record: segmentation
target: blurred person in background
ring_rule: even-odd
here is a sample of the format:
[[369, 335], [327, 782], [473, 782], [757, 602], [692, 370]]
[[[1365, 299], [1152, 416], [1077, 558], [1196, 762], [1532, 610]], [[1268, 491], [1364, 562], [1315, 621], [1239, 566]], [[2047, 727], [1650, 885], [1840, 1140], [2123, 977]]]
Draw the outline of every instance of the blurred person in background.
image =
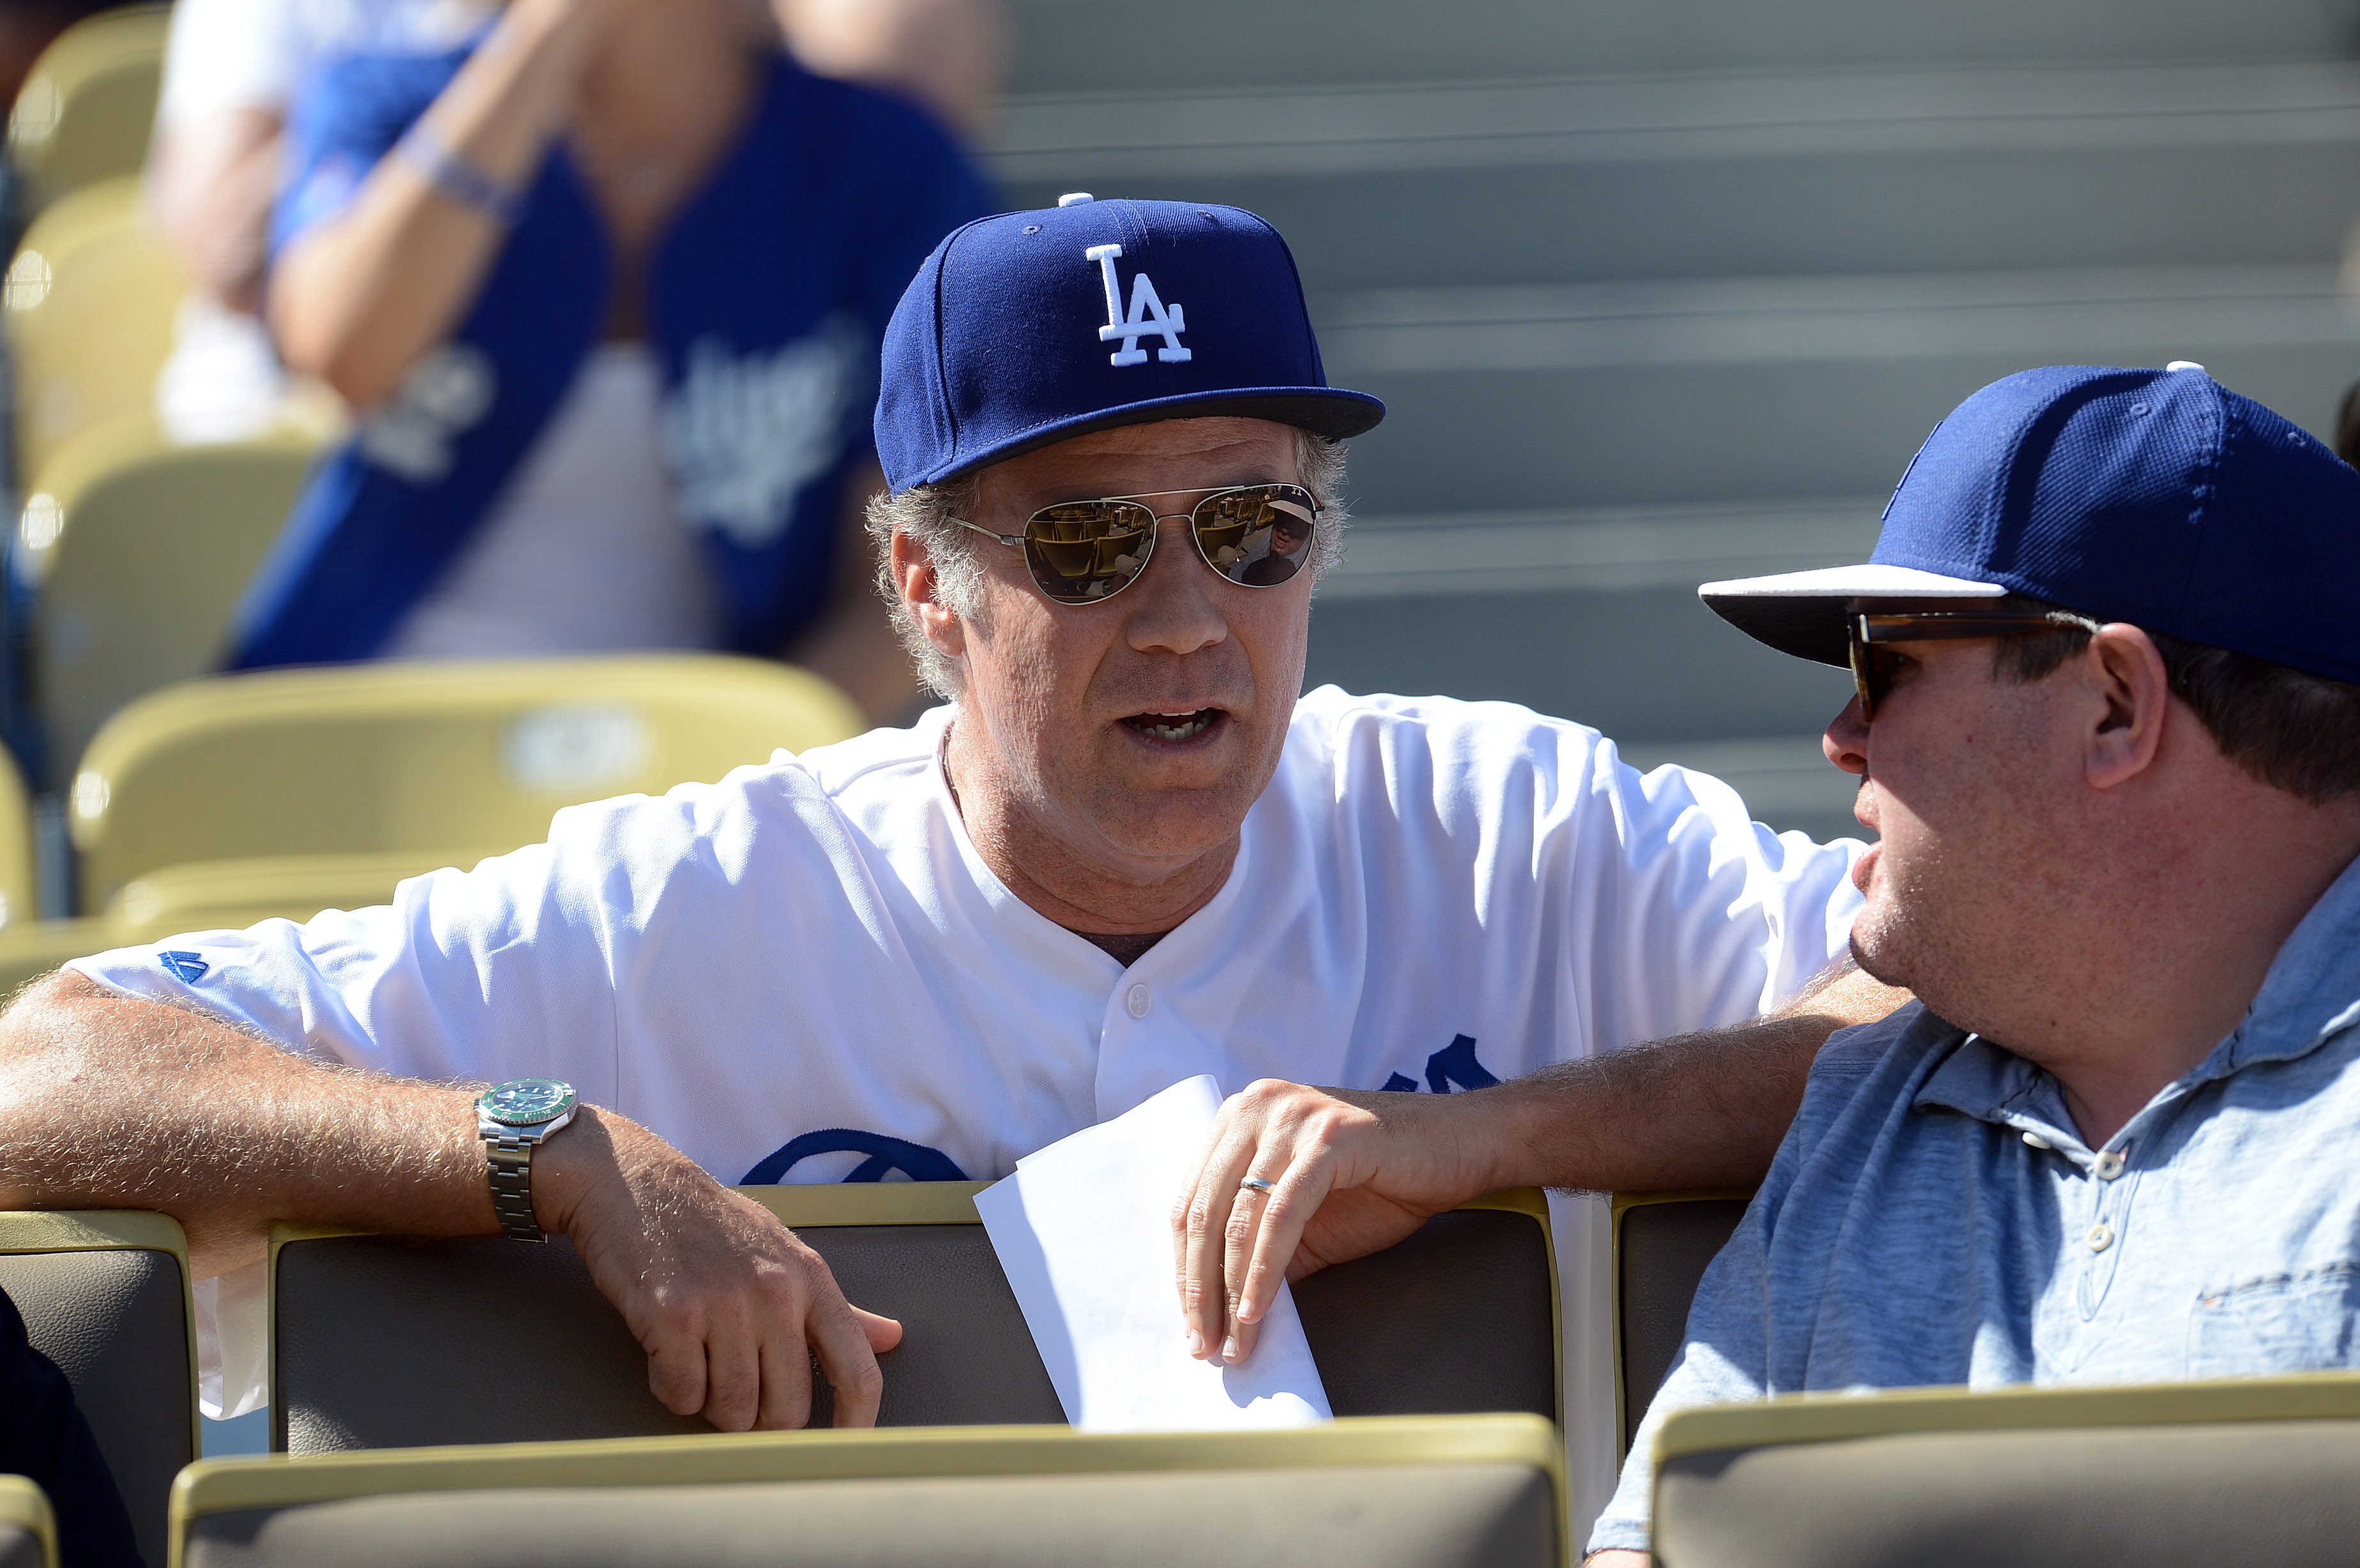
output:
[[[288, 365], [320, 378], [358, 410], [355, 434], [315, 474], [242, 612], [232, 666], [692, 647], [789, 657], [839, 682], [876, 718], [905, 712], [917, 690], [867, 588], [858, 506], [878, 483], [865, 423], [877, 338], [901, 286], [939, 235], [988, 206], [984, 186], [935, 120], [901, 97], [807, 74], [784, 50], [779, 20], [758, 0], [519, 0], [452, 50], [378, 48], [325, 62], [300, 93], [284, 131], [287, 180], [276, 210], [266, 313]], [[431, 39], [436, 5], [420, 0], [409, 40]], [[834, 64], [866, 46], [839, 27]]]
[[[193, 285], [178, 323], [178, 344], [158, 385], [158, 412], [173, 434], [191, 441], [236, 439], [265, 428], [280, 409], [287, 379], [257, 316], [270, 210], [279, 191], [287, 111], [299, 87], [322, 63], [352, 53], [440, 53], [461, 46], [494, 12], [485, 0], [180, 0], [175, 4], [148, 178], [149, 201]], [[1004, 16], [996, 0], [779, 0], [777, 10], [796, 57], [818, 73], [900, 91], [918, 99], [971, 141], [986, 132], [1004, 71]], [[53, 34], [95, 4], [22, 4], [0, 5], [0, 67], [11, 92]]]

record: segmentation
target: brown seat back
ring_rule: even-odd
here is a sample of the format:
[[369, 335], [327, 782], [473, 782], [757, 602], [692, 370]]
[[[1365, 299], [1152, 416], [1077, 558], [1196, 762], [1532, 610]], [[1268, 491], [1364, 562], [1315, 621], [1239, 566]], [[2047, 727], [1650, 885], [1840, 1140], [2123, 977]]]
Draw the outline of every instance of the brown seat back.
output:
[[1621, 1395], [1622, 1443], [1627, 1451], [1650, 1404], [1680, 1352], [1691, 1303], [1703, 1272], [1741, 1222], [1749, 1200], [1725, 1192], [1690, 1195], [1617, 1195], [1614, 1205], [1614, 1295]]
[[[281, 1229], [273, 1247], [274, 1447], [295, 1453], [439, 1443], [645, 1435], [707, 1430], [701, 1418], [673, 1416], [649, 1393], [644, 1355], [567, 1242], [525, 1247], [501, 1238], [421, 1239]], [[1558, 1383], [1555, 1279], [1544, 1210], [1535, 1192], [1437, 1216], [1401, 1247], [1301, 1280], [1296, 1300], [1335, 1411], [1338, 1416], [1524, 1410], [1555, 1420]], [[903, 1345], [885, 1356], [881, 1426], [1063, 1423], [1064, 1413], [973, 1206], [974, 1182], [753, 1188], [823, 1257], [850, 1300], [904, 1323]], [[814, 1422], [825, 1423], [831, 1407], [822, 1388]]]
[[2093, 1562], [2171, 1563], [2224, 1549], [2247, 1561], [2313, 1568], [2352, 1562], [2360, 1530], [2360, 1377], [2331, 1375], [2132, 1388], [2022, 1388], [1972, 1394], [1957, 1390], [1907, 1390], [1841, 1399], [1789, 1399], [1675, 1412], [1661, 1429], [1654, 1530], [1657, 1561], [1671, 1568], [1743, 1563], [1751, 1568], [1959, 1568], [2001, 1562], [2016, 1568], [2076, 1568]]
[[127, 1507], [141, 1555], [153, 1564], [166, 1561], [168, 1497], [178, 1471], [199, 1455], [185, 1240], [177, 1223], [163, 1215], [128, 1211], [0, 1214], [0, 1283], [25, 1318], [31, 1344], [63, 1370]]

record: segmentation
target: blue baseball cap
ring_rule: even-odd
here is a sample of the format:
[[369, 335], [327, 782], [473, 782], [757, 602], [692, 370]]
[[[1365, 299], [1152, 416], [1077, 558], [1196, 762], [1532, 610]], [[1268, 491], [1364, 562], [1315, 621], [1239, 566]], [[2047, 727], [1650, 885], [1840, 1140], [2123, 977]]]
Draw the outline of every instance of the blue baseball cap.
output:
[[1385, 412], [1377, 397], [1328, 387], [1294, 260], [1283, 238], [1262, 218], [1235, 207], [1070, 196], [1054, 208], [980, 218], [950, 234], [927, 258], [900, 300], [884, 336], [875, 442], [891, 490], [959, 477], [1002, 459], [1093, 430], [1167, 419], [1222, 415], [1261, 418], [1341, 439], [1372, 429]]
[[1742, 630], [1778, 649], [1832, 665], [1846, 663], [1844, 617], [1853, 602], [1898, 599], [1972, 601], [2016, 594], [2347, 682], [2360, 682], [2360, 475], [2298, 425], [2216, 383], [2200, 365], [2177, 361], [2166, 369], [2064, 365], [2028, 370], [1991, 384], [1966, 400], [1930, 433], [1892, 495], [1870, 563], [1703, 584], [1703, 602]]

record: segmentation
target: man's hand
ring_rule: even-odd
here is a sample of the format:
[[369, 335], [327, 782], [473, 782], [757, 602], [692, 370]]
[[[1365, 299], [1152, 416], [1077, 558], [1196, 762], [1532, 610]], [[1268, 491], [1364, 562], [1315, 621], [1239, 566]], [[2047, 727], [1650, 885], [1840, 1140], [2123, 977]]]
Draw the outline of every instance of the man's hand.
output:
[[810, 1419], [814, 1358], [834, 1392], [836, 1427], [874, 1426], [883, 1385], [876, 1356], [901, 1342], [900, 1323], [849, 1305], [825, 1261], [767, 1210], [722, 1186], [672, 1147], [621, 1116], [587, 1106], [536, 1156], [536, 1206], [546, 1228], [567, 1234], [649, 1356], [650, 1388], [675, 1414], [701, 1413], [720, 1431], [797, 1429]]
[[[1846, 954], [1779, 1013], [1732, 1028], [1625, 1048], [1473, 1092], [1448, 1094], [1326, 1091], [1263, 1080], [1225, 1104], [1206, 1157], [1172, 1212], [1183, 1321], [1196, 1356], [1244, 1358], [1280, 1282], [1393, 1245], [1431, 1216], [1484, 1192], [1513, 1186], [1655, 1192], [1754, 1184], [1766, 1171], [1799, 1101], [1811, 1060], [1834, 1029], [1882, 1018], [1910, 998], [1858, 971]], [[1273, 1183], [1267, 1192], [1240, 1185], [1251, 1175]]]
[[[1491, 1188], [1491, 1168], [1477, 1157], [1491, 1124], [1479, 1118], [1470, 1129], [1469, 1106], [1476, 1097], [1329, 1091], [1262, 1079], [1225, 1103], [1200, 1169], [1175, 1203], [1172, 1221], [1184, 1321], [1194, 1356], [1240, 1360], [1249, 1356], [1282, 1280], [1297, 1279], [1321, 1268], [1382, 1249], [1414, 1233], [1429, 1216]], [[1241, 1185], [1249, 1175], [1274, 1183], [1267, 1192]]]

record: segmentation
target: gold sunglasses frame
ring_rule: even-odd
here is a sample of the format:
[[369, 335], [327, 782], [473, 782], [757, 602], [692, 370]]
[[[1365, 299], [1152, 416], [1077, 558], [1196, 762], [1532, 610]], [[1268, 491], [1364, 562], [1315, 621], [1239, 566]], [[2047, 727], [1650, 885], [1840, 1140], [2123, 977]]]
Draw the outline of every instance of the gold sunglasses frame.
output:
[[[1248, 583], [1230, 577], [1207, 555], [1195, 526], [1196, 513], [1223, 497], [1251, 491], [1282, 488], [1296, 491], [1309, 503], [1307, 508], [1285, 501], [1273, 500], [1268, 504], [1301, 519], [1315, 538], [1322, 510], [1306, 487], [1291, 481], [1262, 481], [1202, 491], [1188, 489], [1079, 498], [1042, 506], [1025, 519], [1027, 528], [1058, 507], [1098, 505], [1112, 502], [1145, 502], [1169, 495], [1200, 494], [1200, 499], [1187, 511], [1165, 514], [1147, 508], [1153, 520], [1137, 572], [1095, 600], [1070, 602], [1055, 597], [1042, 586], [1029, 553], [1026, 563], [1043, 596], [1063, 607], [1083, 608], [1108, 602], [1139, 581], [1151, 564], [1162, 530], [1159, 524], [1167, 520], [1186, 520], [1192, 551], [1222, 581], [1233, 586], [1252, 589], [1286, 586], [1301, 574], [1302, 567], [1280, 583]], [[948, 520], [1007, 546], [1022, 549], [1032, 542], [1024, 534], [1006, 535], [965, 518], [952, 517]]]

